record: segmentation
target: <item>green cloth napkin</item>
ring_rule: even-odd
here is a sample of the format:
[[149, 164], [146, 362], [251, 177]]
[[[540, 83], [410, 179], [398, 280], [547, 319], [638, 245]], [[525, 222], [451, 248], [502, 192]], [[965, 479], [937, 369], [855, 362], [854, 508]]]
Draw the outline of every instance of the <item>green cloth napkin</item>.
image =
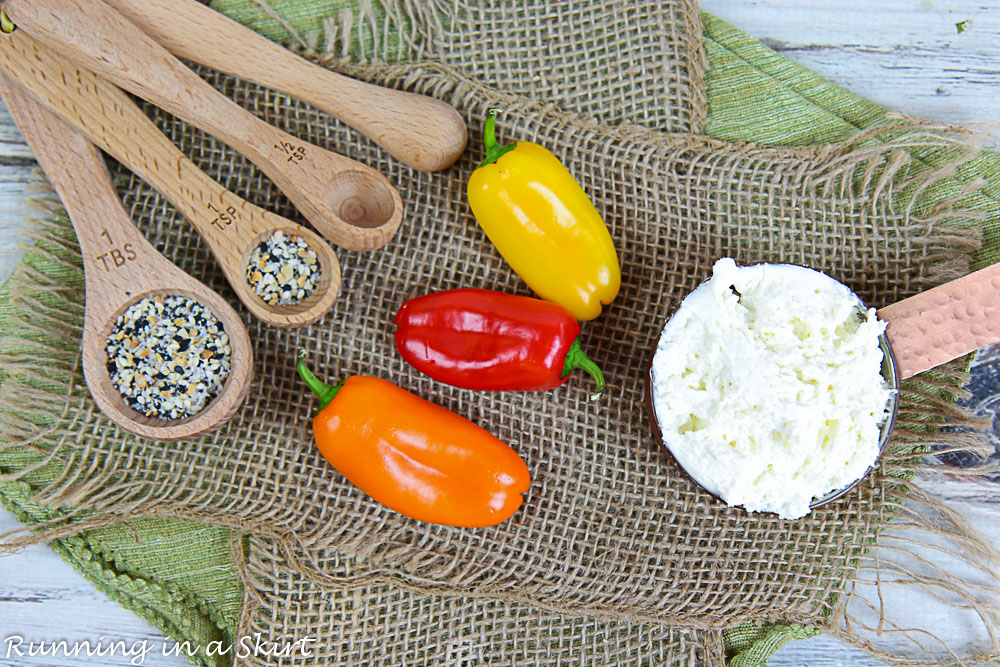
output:
[[[176, 520], [146, 519], [52, 541], [52, 547], [99, 588], [174, 639], [203, 647], [217, 641], [232, 641], [244, 594], [234, 566], [231, 531]], [[842, 140], [885, 119], [886, 110], [845, 90], [785, 58], [726, 22], [703, 12], [704, 42], [709, 64], [705, 79], [710, 117], [705, 133], [715, 138], [778, 145], [802, 145]], [[285, 43], [293, 42], [289, 27], [304, 37], [307, 46], [321, 45], [325, 18], [357, 5], [357, 0], [289, 0], [266, 10], [255, 0], [216, 0], [212, 6], [273, 40]], [[788, 640], [815, 635], [814, 629], [798, 626], [742, 624], [725, 632], [727, 660], [735, 667], [761, 665]], [[994, 262], [1000, 254], [1000, 155], [985, 153], [959, 169], [956, 180], [966, 182], [978, 176], [987, 180], [985, 189], [974, 197], [990, 214], [984, 223], [985, 242], [977, 260], [979, 266]], [[30, 501], [31, 485], [23, 482], [0, 482], [0, 501], [22, 521], [31, 524], [53, 518], [53, 512]], [[83, 271], [65, 248], [48, 248], [64, 261], [45, 260], [30, 251], [23, 261], [47, 275], [81, 285]], [[12, 326], [5, 326], [11, 294], [7, 286], [0, 290], [0, 333], [17, 336]], [[228, 663], [228, 658], [201, 654], [190, 656], [196, 664], [215, 665]], [[372, 4], [375, 20], [379, 19], [377, 2]], [[46, 480], [28, 479], [37, 486]]]
[[[703, 37], [709, 64], [705, 79], [709, 109], [709, 121], [704, 130], [707, 135], [724, 140], [791, 146], [841, 141], [884, 120], [888, 112], [885, 108], [851, 93], [775, 52], [759, 41], [718, 18], [702, 11]], [[976, 258], [976, 269], [1000, 261], [1000, 216], [997, 212], [1000, 199], [1000, 154], [985, 151], [957, 170], [956, 182], [968, 182], [980, 176], [985, 181], [983, 189], [977, 195], [978, 203], [990, 213], [983, 222], [983, 245]]]

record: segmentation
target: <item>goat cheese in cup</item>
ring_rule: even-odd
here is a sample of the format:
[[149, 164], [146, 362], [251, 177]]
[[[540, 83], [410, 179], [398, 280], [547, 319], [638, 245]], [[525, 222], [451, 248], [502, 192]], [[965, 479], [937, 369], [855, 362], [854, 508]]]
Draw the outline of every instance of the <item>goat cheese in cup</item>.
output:
[[862, 477], [879, 456], [881, 423], [887, 418], [893, 391], [881, 374], [883, 354], [878, 341], [886, 326], [846, 286], [819, 272], [801, 266], [764, 264], [739, 268], [731, 258], [716, 261], [712, 278], [686, 297], [661, 334], [651, 371], [652, 405], [666, 445], [681, 466], [700, 485], [733, 506], [742, 506], [750, 511], [773, 512], [789, 519], [807, 515], [812, 499], [850, 484]]

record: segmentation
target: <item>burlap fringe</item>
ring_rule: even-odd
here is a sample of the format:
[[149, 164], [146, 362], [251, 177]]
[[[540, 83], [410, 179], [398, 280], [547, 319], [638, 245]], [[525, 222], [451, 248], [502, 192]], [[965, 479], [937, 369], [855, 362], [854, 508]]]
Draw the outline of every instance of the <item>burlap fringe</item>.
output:
[[[441, 0], [358, 0], [356, 9], [345, 8], [323, 20], [321, 33], [302, 33], [281, 17], [268, 0], [251, 0], [263, 11], [280, 25], [289, 35], [286, 46], [305, 57], [327, 65], [336, 62], [340, 71], [355, 70], [377, 63], [381, 70], [389, 63], [405, 60], [410, 64], [431, 59], [444, 41], [445, 25], [454, 20], [461, 8], [457, 3]], [[690, 83], [691, 126], [693, 132], [700, 132], [707, 122], [708, 111], [707, 92], [703, 82], [707, 65], [701, 29], [687, 31], [679, 38], [684, 46], [684, 56], [681, 60], [685, 65]], [[700, 9], [696, 1], [685, 1], [681, 10], [685, 18], [684, 26], [700, 26]], [[391, 47], [394, 39], [397, 45], [394, 52]], [[365, 42], [366, 33], [371, 41]]]
[[[13, 281], [11, 321], [17, 333], [4, 340], [0, 363], [6, 378], [0, 390], [0, 448], [29, 447], [43, 457], [37, 463], [3, 477], [7, 480], [23, 480], [44, 466], [58, 465], [63, 468], [54, 481], [36, 491], [34, 501], [66, 511], [56, 519], [0, 535], [0, 554], [140, 516], [182, 518], [267, 536], [278, 541], [297, 575], [345, 586], [348, 581], [331, 582], [295, 553], [308, 553], [308, 541], [268, 524], [267, 517], [248, 518], [178, 484], [148, 485], [126, 483], [118, 461], [104, 461], [69, 439], [59, 425], [68, 415], [54, 415], [30, 406], [51, 404], [52, 387], [71, 388], [79, 379], [79, 347], [82, 294], [22, 263]], [[887, 531], [858, 573], [826, 629], [888, 661], [917, 665], [918, 659], [881, 650], [865, 633], [922, 635], [945, 646], [932, 632], [897, 627], [886, 614], [880, 590], [889, 583], [918, 587], [961, 608], [977, 613], [991, 646], [973, 660], [1000, 659], [997, 635], [1000, 624], [1000, 584], [992, 573], [1000, 559], [998, 549], [942, 503], [923, 492], [918, 484], [892, 474], [890, 479], [907, 501], [878, 519]], [[968, 257], [978, 244], [978, 227], [970, 223], [980, 215], [963, 207], [961, 202], [981, 184], [974, 182], [925, 211], [917, 211], [921, 193], [955, 174], [975, 153], [977, 145], [952, 127], [901, 119], [898, 123], [864, 131], [841, 145], [783, 151], [791, 162], [807, 157], [827, 159], [821, 173], [805, 175], [808, 184], [822, 192], [839, 187], [839, 194], [874, 207], [904, 205], [906, 218], [928, 248], [927, 263], [937, 269], [925, 272], [926, 287], [968, 272]], [[921, 378], [924, 387], [906, 387], [924, 400], [921, 415], [902, 414], [895, 433], [898, 446], [884, 459], [886, 469], [933, 469], [922, 457], [933, 444], [949, 451], [982, 449], [981, 422], [945, 397], [964, 377], [956, 369], [945, 368], [939, 380]], [[918, 546], [935, 548], [989, 576], [990, 582], [980, 584], [956, 579], [939, 567], [924, 573], [912, 567]], [[579, 124], [614, 138], [640, 139], [668, 150], [688, 138], [634, 127], [598, 128], [594, 122], [578, 118]], [[917, 147], [956, 150], [956, 157], [944, 167], [920, 174], [912, 173], [908, 150]], [[37, 221], [36, 238], [69, 251], [64, 225], [51, 216]], [[443, 81], [433, 92], [444, 98], [497, 94], [459, 76], [451, 86]], [[33, 251], [71, 272], [80, 272], [80, 265], [36, 244]], [[456, 594], [456, 590], [425, 582], [393, 581], [422, 592]], [[774, 149], [725, 145], [740, 156], [774, 155]], [[859, 603], [880, 614], [877, 624], [867, 624], [852, 608]], [[867, 600], [858, 589], [868, 575], [876, 587], [876, 601]], [[959, 656], [947, 652], [926, 662], [965, 664]], [[567, 115], [550, 105], [533, 103], [540, 114]], [[54, 211], [51, 197], [39, 196], [35, 203], [46, 212]], [[698, 136], [696, 145], [703, 150], [724, 146]], [[949, 541], [949, 549], [919, 538], [918, 533]], [[950, 432], [938, 432], [935, 420], [948, 420]], [[612, 610], [588, 610], [591, 614], [621, 617]], [[38, 443], [52, 436], [57, 444], [49, 450]], [[382, 66], [379, 75], [391, 79], [392, 69]], [[556, 611], [570, 611], [542, 606], [537, 600], [518, 600]], [[56, 331], [59, 345], [43, 343]], [[380, 574], [361, 572], [355, 582]], [[247, 597], [247, 609], [257, 602]], [[784, 622], [802, 619], [773, 618]]]
[[[359, 0], [356, 10], [345, 8], [323, 20], [322, 34], [303, 34], [282, 19], [266, 0], [252, 0], [289, 33], [289, 41], [304, 56], [319, 60], [350, 59], [353, 63], [392, 62], [403, 59], [412, 62], [430, 57], [442, 42], [446, 24], [454, 19], [460, 8], [456, 3], [443, 0]], [[686, 53], [682, 61], [686, 64], [691, 85], [694, 130], [701, 130], [707, 119], [707, 95], [703, 83], [707, 62], [700, 30], [689, 30], [682, 37]], [[688, 26], [700, 25], [700, 12], [697, 2], [684, 2], [682, 10]], [[396, 53], [390, 50], [391, 35], [399, 40]], [[365, 28], [372, 41], [369, 45], [364, 38]], [[376, 19], [376, 5], [382, 15]], [[350, 53], [356, 45], [357, 53]]]
[[[1000, 553], [994, 544], [946, 503], [928, 493], [913, 481], [897, 480], [896, 484], [905, 488], [906, 502], [898, 508], [876, 545], [862, 562], [825, 631], [868, 651], [887, 663], [905, 665], [963, 665], [995, 664], [1000, 658], [1000, 578], [997, 573]], [[986, 644], [973, 654], [959, 655], [937, 628], [904, 627], [893, 620], [893, 612], [886, 600], [886, 591], [896, 587], [915, 589], [926, 600], [978, 619], [977, 629]], [[952, 570], [957, 566], [966, 571], [963, 577], [956, 576]]]

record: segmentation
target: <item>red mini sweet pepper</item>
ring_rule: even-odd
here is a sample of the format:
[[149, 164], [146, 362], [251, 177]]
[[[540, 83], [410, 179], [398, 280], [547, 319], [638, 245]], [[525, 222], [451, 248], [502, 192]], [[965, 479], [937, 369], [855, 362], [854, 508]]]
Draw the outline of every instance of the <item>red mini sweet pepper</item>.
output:
[[532, 298], [479, 289], [460, 289], [434, 293], [414, 298], [404, 303], [395, 317], [395, 340], [397, 348], [404, 359], [420, 371], [439, 381], [463, 388], [494, 391], [523, 391], [551, 389], [565, 382], [573, 369], [582, 368], [597, 381], [597, 398], [606, 385], [600, 368], [585, 355], [580, 346], [580, 326], [571, 313], [560, 305]]

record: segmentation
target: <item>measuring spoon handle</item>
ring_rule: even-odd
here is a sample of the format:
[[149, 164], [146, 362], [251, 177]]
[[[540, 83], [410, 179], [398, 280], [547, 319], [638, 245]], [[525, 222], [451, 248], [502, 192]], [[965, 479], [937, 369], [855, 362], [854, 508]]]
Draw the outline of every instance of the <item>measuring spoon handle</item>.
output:
[[996, 342], [1000, 340], [1000, 263], [998, 263], [885, 307], [878, 311], [879, 318], [887, 322], [886, 332], [893, 350], [901, 378], [907, 378]]
[[40, 114], [38, 105], [6, 74], [0, 73], [0, 92], [11, 114], [58, 194], [69, 216], [79, 242], [85, 270], [88, 317], [101, 322], [133, 295], [162, 285], [172, 267], [139, 232], [124, 209], [120, 199], [112, 187], [104, 164], [95, 146], [48, 111]]
[[3, 7], [17, 27], [64, 56], [212, 134], [252, 160], [268, 175], [320, 232], [339, 245], [353, 250], [369, 250], [382, 246], [391, 238], [401, 221], [402, 204], [398, 193], [380, 173], [355, 161], [320, 148], [288, 134], [255, 117], [208, 84], [127, 19], [101, 0], [8, 0]]
[[[160, 191], [199, 230], [237, 295], [253, 314], [266, 322], [280, 326], [298, 326], [318, 319], [332, 304], [340, 286], [340, 267], [332, 249], [316, 235], [290, 221], [253, 205], [227, 190], [192, 163], [122, 91], [109, 82], [61, 57], [18, 29], [10, 35], [0, 35], [0, 69], [15, 80], [45, 106]], [[305, 237], [318, 254], [324, 267], [324, 293], [313, 307], [296, 312], [271, 309], [252, 293], [245, 278], [247, 255], [260, 236], [275, 229], [288, 230]]]
[[463, 151], [467, 141], [467, 127], [455, 109], [446, 103], [430, 97], [369, 84], [323, 69], [195, 0], [105, 0], [112, 6], [175, 55], [282, 91], [336, 116], [380, 145], [401, 162], [422, 171], [439, 171], [452, 165]]

